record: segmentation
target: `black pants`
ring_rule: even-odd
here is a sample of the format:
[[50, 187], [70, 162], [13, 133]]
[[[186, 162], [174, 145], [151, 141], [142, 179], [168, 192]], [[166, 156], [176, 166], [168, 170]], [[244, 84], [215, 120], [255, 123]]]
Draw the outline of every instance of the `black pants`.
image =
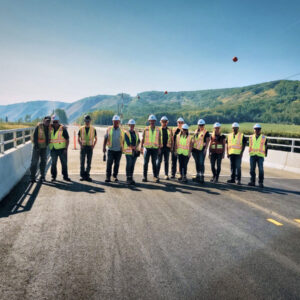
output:
[[158, 154], [157, 163], [157, 175], [159, 176], [161, 164], [162, 162], [163, 157], [164, 159], [164, 165], [165, 175], [168, 176], [169, 170], [169, 164], [170, 148], [166, 147], [164, 147], [163, 149], [162, 147], [160, 154]]
[[263, 168], [264, 161], [264, 157], [260, 157], [255, 155], [256, 156], [250, 156], [250, 168], [251, 182], [255, 183], [256, 175], [256, 164], [258, 165], [259, 177], [259, 183], [263, 183], [264, 179], [264, 166]]
[[187, 168], [189, 160], [189, 157], [181, 154], [179, 154], [178, 157], [180, 170], [180, 174], [182, 177], [186, 177], [187, 172]]
[[172, 152], [171, 159], [172, 159], [172, 163], [171, 172], [172, 176], [175, 176], [176, 175], [176, 171], [177, 167], [178, 156], [173, 153], [175, 152]]
[[109, 178], [111, 177], [112, 170], [112, 166], [114, 163], [113, 173], [113, 177], [117, 177], [119, 169], [120, 162], [122, 154], [122, 151], [116, 151], [108, 150], [108, 154], [106, 172], [106, 177]]
[[241, 156], [236, 154], [231, 154], [230, 156], [231, 174], [231, 180], [234, 180], [235, 182], [236, 178], [239, 182], [241, 179]]
[[204, 175], [205, 171], [205, 159], [204, 150], [193, 149], [192, 151], [192, 155], [195, 161], [195, 163], [197, 175]]
[[126, 175], [127, 179], [132, 179], [134, 171], [134, 169], [137, 157], [136, 157], [133, 155], [125, 155], [126, 159]]
[[57, 176], [57, 162], [59, 156], [60, 160], [62, 167], [62, 174], [64, 178], [68, 178], [67, 158], [67, 151], [66, 153], [65, 149], [61, 149], [57, 150], [53, 149], [51, 151], [51, 157], [52, 161], [51, 168], [51, 172], [52, 178], [56, 178]]
[[[221, 164], [223, 156], [223, 154], [221, 153], [212, 153], [210, 158], [211, 164], [211, 168], [213, 175], [216, 179], [218, 179], [221, 171]], [[215, 166], [217, 162], [217, 168], [216, 170]]]
[[153, 172], [153, 176], [155, 177], [159, 176], [157, 174], [157, 170], [156, 163], [158, 155], [158, 149], [150, 148], [144, 148], [144, 159], [143, 174], [145, 179], [147, 177], [148, 169], [148, 165], [150, 157], [151, 157], [152, 167]]
[[[82, 146], [80, 152], [80, 176], [83, 178], [89, 178], [90, 174], [91, 165], [93, 153], [93, 148], [90, 146]], [[87, 160], [86, 169], [85, 166], [85, 158]]]
[[39, 167], [40, 169], [40, 173], [41, 177], [45, 177], [45, 172], [47, 157], [47, 148], [41, 149], [37, 148], [33, 148], [32, 155], [31, 164], [30, 169], [31, 179], [35, 179], [37, 169], [39, 161], [40, 161]]

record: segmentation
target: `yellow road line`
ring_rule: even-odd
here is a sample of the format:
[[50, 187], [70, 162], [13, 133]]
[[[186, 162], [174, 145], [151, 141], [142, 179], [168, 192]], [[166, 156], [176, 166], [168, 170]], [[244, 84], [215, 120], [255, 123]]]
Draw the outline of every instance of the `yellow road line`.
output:
[[294, 219], [295, 222], [300, 223], [300, 219]]
[[278, 222], [275, 220], [270, 218], [266, 220], [278, 226], [282, 226], [283, 224], [279, 222]]

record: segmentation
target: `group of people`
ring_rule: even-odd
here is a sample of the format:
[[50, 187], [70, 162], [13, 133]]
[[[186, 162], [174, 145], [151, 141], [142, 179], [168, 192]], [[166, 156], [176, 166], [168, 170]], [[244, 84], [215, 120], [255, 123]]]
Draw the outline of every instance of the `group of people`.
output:
[[[136, 123], [133, 119], [128, 121], [128, 128], [121, 127], [120, 117], [116, 114], [112, 119], [112, 126], [107, 128], [103, 144], [103, 158], [106, 162], [106, 177], [105, 182], [118, 182], [119, 167], [122, 154], [126, 156], [126, 170], [127, 184], [132, 185], [136, 184], [133, 177], [136, 160], [142, 154], [144, 158], [143, 173], [143, 182], [148, 182], [148, 166], [151, 159], [154, 182], [159, 183], [161, 163], [164, 159], [164, 180], [175, 179], [178, 170], [177, 180], [187, 183], [187, 172], [189, 159], [192, 155], [195, 162], [196, 174], [193, 178], [194, 182], [204, 183], [205, 165], [205, 159], [208, 152], [210, 160], [212, 173], [211, 182], [218, 182], [221, 170], [221, 165], [226, 153], [230, 160], [231, 172], [231, 178], [226, 182], [241, 184], [241, 162], [248, 139], [239, 130], [239, 124], [235, 122], [232, 125], [232, 131], [227, 137], [221, 133], [221, 124], [216, 121], [211, 136], [205, 127], [205, 122], [202, 118], [198, 122], [198, 127], [192, 135], [189, 131], [189, 127], [181, 116], [177, 121], [177, 127], [173, 128], [168, 127], [168, 118], [164, 115], [160, 121], [160, 126], [156, 126], [157, 118], [151, 114], [148, 119], [149, 125], [143, 130], [142, 139], [135, 127]], [[69, 136], [65, 127], [60, 124], [57, 115], [52, 117], [47, 116], [36, 128], [33, 135], [33, 150], [31, 166], [31, 181], [35, 183], [38, 162], [40, 158], [40, 181], [45, 181], [45, 170], [48, 144], [52, 160], [51, 169], [52, 181], [56, 181], [57, 173], [57, 159], [61, 160], [63, 180], [69, 181], [67, 163], [67, 154], [69, 143]], [[97, 142], [97, 131], [91, 124], [91, 117], [87, 114], [84, 119], [84, 125], [78, 130], [78, 142], [80, 146], [80, 180], [92, 181], [90, 174], [93, 150]], [[258, 184], [263, 188], [264, 174], [263, 162], [267, 154], [267, 139], [261, 132], [260, 124], [254, 124], [254, 134], [249, 137], [250, 173], [251, 177], [248, 185], [255, 186], [256, 176], [256, 165], [258, 165], [259, 175]], [[169, 171], [170, 154], [172, 163], [170, 178]]]

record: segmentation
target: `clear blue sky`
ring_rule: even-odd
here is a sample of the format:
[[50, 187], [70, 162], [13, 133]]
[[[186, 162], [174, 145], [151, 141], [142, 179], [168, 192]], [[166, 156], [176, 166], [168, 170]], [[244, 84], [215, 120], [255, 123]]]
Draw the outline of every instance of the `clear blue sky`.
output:
[[[241, 86], [284, 78], [300, 72], [300, 1], [278, 0], [227, 1], [187, 0], [93, 0], [0, 0], [0, 103], [5, 104], [38, 99], [72, 101], [88, 96], [100, 94], [113, 94], [124, 92], [134, 95], [139, 92], [153, 90], [164, 90], [173, 91], [206, 89]], [[239, 56], [239, 62], [234, 64], [231, 60], [233, 56]], [[290, 79], [300, 79], [300, 74]]]

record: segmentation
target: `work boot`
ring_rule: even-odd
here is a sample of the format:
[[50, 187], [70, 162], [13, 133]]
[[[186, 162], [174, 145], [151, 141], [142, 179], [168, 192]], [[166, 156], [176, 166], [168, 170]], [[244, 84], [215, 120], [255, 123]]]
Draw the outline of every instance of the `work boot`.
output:
[[85, 180], [89, 182], [92, 182], [92, 178], [88, 176], [88, 178], [87, 176]]
[[52, 177], [51, 182], [55, 182], [56, 180], [56, 178], [54, 177]]
[[255, 186], [255, 182], [251, 181], [248, 183], [248, 186]]
[[175, 179], [175, 174], [172, 174], [171, 177], [171, 179]]
[[71, 179], [68, 177], [63, 177], [63, 180], [69, 182], [71, 182]]
[[179, 182], [180, 181], [182, 180], [182, 176], [180, 174], [178, 177]]
[[237, 185], [241, 185], [241, 180], [238, 180], [237, 183]]
[[142, 182], [148, 182], [147, 177], [145, 175], [142, 180]]
[[80, 177], [80, 181], [84, 181], [86, 179], [84, 177]]
[[228, 182], [226, 183], [235, 183], [235, 180], [231, 179], [226, 181]]
[[201, 175], [197, 174], [193, 176], [192, 180], [195, 182], [200, 182], [200, 176]]
[[41, 183], [46, 181], [46, 180], [45, 176], [41, 176], [40, 179], [40, 181]]
[[210, 180], [210, 182], [215, 182], [215, 177], [213, 176]]
[[36, 179], [35, 178], [31, 178], [30, 181], [32, 183], [36, 183]]
[[159, 178], [158, 177], [154, 177], [154, 181], [155, 183], [159, 183]]
[[113, 182], [115, 182], [115, 183], [119, 182], [118, 178], [114, 176], [113, 177]]
[[183, 184], [184, 183], [187, 183], [188, 181], [185, 175], [182, 179]]
[[201, 175], [200, 178], [199, 182], [202, 184], [204, 183], [204, 175]]
[[111, 181], [110, 177], [106, 177], [105, 182], [107, 183], [111, 182]]
[[265, 188], [264, 187], [263, 183], [259, 183], [259, 187], [261, 188]]
[[167, 175], [165, 175], [164, 178], [165, 180], [169, 180], [169, 176]]
[[131, 183], [129, 184], [134, 185], [136, 184], [134, 180], [133, 179], [132, 177], [131, 179]]

